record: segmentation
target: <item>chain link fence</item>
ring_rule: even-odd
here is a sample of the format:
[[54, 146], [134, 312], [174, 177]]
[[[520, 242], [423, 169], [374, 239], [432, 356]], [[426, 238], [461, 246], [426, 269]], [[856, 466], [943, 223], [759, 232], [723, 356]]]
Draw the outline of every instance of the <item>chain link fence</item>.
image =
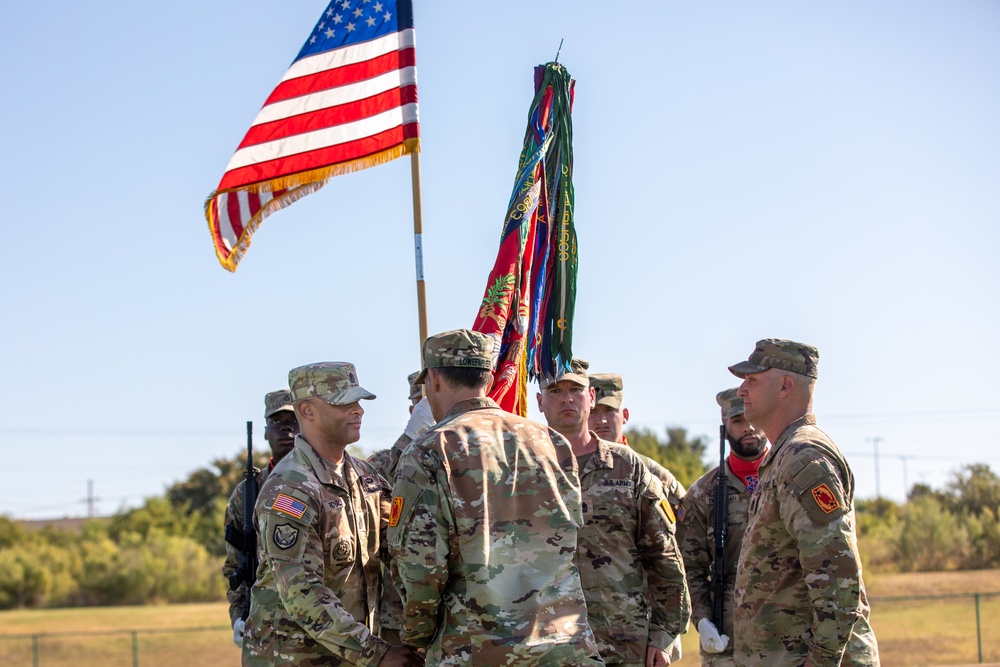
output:
[[[889, 667], [907, 667], [988, 664], [1000, 664], [1000, 592], [870, 598], [873, 625], [879, 641], [881, 663]], [[240, 664], [239, 650], [233, 645], [231, 628], [221, 625], [208, 627], [34, 633], [30, 634], [0, 634], [0, 665], [7, 667], [117, 666], [126, 667], [217, 667]], [[698, 665], [697, 634], [692, 628], [685, 639], [684, 665]]]
[[232, 629], [228, 626], [221, 626], [157, 629], [114, 630], [83, 632], [58, 632], [0, 635], [0, 665], [7, 667], [115, 666], [128, 667], [220, 667], [224, 665], [239, 665], [239, 651], [232, 642]]

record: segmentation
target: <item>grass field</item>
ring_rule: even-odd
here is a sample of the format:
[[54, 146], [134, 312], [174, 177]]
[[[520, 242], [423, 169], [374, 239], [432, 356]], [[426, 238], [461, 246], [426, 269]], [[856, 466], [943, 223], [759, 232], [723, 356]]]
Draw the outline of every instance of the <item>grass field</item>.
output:
[[[33, 666], [32, 635], [37, 635], [38, 667], [134, 665], [132, 631], [136, 631], [138, 664], [147, 667], [220, 667], [239, 664], [239, 652], [231, 642], [226, 603], [132, 607], [90, 608], [0, 612], [0, 664], [4, 667]], [[970, 597], [940, 600], [891, 601], [883, 598], [946, 595], [1000, 591], [1000, 570], [989, 571], [869, 576], [866, 581], [872, 602], [872, 622], [878, 636], [882, 665], [889, 667], [973, 664], [978, 662], [975, 601]], [[1000, 596], [980, 598], [983, 663], [1000, 663]], [[677, 664], [681, 667], [699, 666], [697, 633], [692, 629], [683, 639], [684, 658]], [[107, 634], [66, 634], [62, 633], [111, 633]]]

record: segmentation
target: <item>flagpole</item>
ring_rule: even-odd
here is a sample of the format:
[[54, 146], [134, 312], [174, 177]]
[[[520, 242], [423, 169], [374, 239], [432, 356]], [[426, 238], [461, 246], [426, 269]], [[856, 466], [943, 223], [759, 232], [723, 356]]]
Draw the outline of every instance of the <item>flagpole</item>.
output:
[[411, 167], [414, 231], [414, 241], [416, 276], [419, 332], [419, 347], [421, 351], [421, 366], [422, 364], [422, 348], [424, 340], [428, 337], [428, 328], [426, 308], [426, 290], [423, 266], [422, 209], [419, 152], [415, 151], [411, 154]]

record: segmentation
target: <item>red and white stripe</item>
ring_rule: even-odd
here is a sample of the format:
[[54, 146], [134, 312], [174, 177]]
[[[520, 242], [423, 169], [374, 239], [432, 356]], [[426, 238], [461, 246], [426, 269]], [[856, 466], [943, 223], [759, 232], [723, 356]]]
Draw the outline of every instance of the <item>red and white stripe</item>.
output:
[[[276, 180], [319, 169], [364, 159], [419, 137], [415, 58], [415, 32], [410, 28], [363, 43], [302, 58], [294, 62], [265, 103], [232, 158], [209, 206], [209, 217], [219, 259], [231, 270], [236, 266], [230, 255], [255, 227], [264, 216], [282, 206], [282, 197], [290, 197], [303, 184], [276, 190], [269, 185]], [[326, 178], [320, 178], [310, 184], [315, 190]]]

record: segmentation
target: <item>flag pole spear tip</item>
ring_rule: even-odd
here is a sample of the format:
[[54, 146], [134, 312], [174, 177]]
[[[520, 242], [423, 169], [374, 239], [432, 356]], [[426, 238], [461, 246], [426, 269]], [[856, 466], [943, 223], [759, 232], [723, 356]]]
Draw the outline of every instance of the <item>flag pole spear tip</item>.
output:
[[558, 60], [564, 40], [564, 38], [561, 38], [559, 46], [557, 50], [557, 53], [553, 62], [559, 63], [558, 62]]

